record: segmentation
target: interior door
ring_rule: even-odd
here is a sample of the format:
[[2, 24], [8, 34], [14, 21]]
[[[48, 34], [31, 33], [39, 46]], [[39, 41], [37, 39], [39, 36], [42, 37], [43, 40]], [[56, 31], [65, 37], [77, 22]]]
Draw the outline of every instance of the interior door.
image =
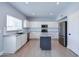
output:
[[72, 15], [68, 16], [68, 48], [75, 52], [75, 53], [79, 54], [79, 12], [75, 12], [77, 13], [73, 13]]

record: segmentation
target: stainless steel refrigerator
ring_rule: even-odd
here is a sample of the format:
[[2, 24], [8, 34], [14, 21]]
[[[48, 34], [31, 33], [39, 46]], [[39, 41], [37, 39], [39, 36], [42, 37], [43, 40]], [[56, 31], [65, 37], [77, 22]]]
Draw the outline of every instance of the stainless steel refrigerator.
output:
[[62, 21], [64, 22], [59, 22], [59, 43], [65, 47], [67, 47], [67, 21]]

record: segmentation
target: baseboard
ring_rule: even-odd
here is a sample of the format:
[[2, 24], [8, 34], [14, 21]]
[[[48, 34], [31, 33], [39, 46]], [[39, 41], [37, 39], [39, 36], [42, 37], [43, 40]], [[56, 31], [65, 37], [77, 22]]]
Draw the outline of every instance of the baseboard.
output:
[[0, 52], [0, 56], [3, 55], [3, 52]]
[[70, 51], [74, 53], [75, 55], [79, 57], [79, 55], [70, 49], [68, 47], [69, 51]]

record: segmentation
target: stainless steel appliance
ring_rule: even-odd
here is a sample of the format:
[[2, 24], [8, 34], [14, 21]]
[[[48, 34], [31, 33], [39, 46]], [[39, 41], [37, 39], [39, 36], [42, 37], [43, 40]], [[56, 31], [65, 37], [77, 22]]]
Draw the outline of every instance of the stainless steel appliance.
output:
[[67, 47], [67, 21], [62, 21], [64, 22], [60, 22], [59, 25], [59, 43], [65, 47]]

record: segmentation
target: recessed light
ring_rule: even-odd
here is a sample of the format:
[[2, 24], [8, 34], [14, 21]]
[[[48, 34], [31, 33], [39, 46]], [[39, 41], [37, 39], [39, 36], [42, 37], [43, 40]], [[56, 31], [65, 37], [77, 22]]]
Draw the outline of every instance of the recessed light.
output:
[[56, 4], [59, 5], [61, 3], [57, 2]]
[[29, 2], [25, 2], [25, 4], [29, 4]]
[[53, 15], [53, 13], [49, 13], [49, 15]]

